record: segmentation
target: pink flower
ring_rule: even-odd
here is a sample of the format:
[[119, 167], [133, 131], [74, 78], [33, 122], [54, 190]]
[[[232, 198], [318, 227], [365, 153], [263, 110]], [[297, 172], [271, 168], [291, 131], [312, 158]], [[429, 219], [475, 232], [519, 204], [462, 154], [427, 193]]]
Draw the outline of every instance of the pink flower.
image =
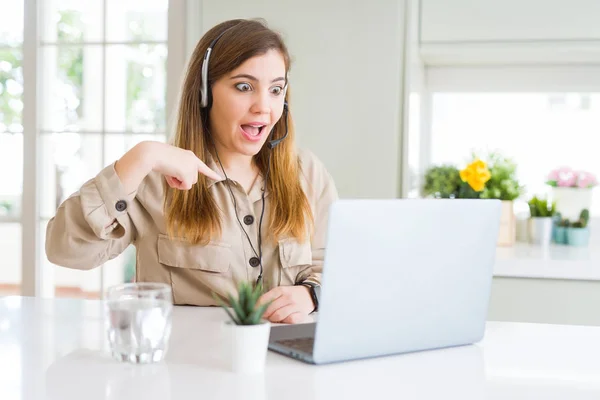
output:
[[561, 167], [556, 169], [555, 169], [550, 172], [547, 177], [547, 181], [557, 186], [561, 186], [565, 185], [566, 181], [568, 181], [573, 174], [573, 171], [568, 167]]
[[577, 180], [576, 176], [569, 176], [571, 177], [560, 178], [557, 184], [559, 188], [560, 187], [571, 187], [575, 186]]
[[558, 181], [559, 177], [559, 170], [557, 169], [553, 170], [548, 174], [547, 180], [550, 181]]
[[592, 174], [588, 172], [583, 171], [579, 171], [578, 176], [577, 187], [582, 188], [590, 188], [596, 186], [598, 183], [596, 177]]
[[585, 188], [591, 188], [599, 184], [597, 179], [594, 174], [586, 171], [575, 171], [569, 167], [564, 166], [553, 170], [547, 175], [547, 182], [553, 186], [562, 187]]
[[563, 167], [558, 170], [557, 186], [562, 187], [571, 187], [576, 185], [577, 177], [576, 173], [572, 169], [568, 167]]

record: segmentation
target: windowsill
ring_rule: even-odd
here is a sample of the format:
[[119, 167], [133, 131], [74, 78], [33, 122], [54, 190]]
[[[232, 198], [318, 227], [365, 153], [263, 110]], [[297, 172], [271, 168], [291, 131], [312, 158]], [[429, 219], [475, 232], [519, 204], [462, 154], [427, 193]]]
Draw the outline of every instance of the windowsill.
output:
[[0, 223], [16, 223], [21, 222], [21, 220], [19, 216], [13, 215], [0, 215]]
[[512, 247], [497, 247], [496, 262], [494, 269], [494, 277], [509, 277], [551, 279], [582, 280], [600, 281], [600, 244], [594, 240], [589, 246], [582, 248], [553, 244], [546, 248], [525, 243], [517, 243]]

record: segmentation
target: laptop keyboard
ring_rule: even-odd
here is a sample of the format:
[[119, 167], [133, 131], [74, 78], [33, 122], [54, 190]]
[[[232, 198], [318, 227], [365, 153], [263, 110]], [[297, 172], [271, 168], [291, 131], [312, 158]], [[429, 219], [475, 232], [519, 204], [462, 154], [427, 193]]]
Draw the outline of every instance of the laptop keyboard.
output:
[[308, 337], [306, 338], [298, 338], [294, 339], [282, 340], [275, 342], [277, 343], [290, 348], [301, 351], [308, 354], [313, 354], [314, 337]]

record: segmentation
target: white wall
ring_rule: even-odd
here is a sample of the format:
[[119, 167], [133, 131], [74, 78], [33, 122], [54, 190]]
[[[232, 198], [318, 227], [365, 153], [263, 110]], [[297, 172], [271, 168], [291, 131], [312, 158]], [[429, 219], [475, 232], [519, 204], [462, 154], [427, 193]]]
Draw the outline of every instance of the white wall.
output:
[[378, 2], [335, 0], [323, 1], [315, 0], [297, 1], [267, 0], [250, 2], [245, 0], [203, 0], [197, 9], [199, 28], [195, 41], [212, 26], [227, 19], [261, 17], [267, 20], [270, 27], [282, 32], [293, 58], [293, 64], [290, 76], [291, 108], [296, 124], [298, 143], [314, 152], [324, 163], [333, 176], [342, 197], [396, 197], [400, 195], [401, 132], [403, 124], [403, 77], [405, 0]]
[[597, 22], [597, 18], [600, 13], [600, 3], [596, 0], [505, 0], [501, 1], [491, 0], [420, 0], [420, 31], [421, 55], [429, 65], [506, 65], [525, 64], [530, 65], [551, 64], [600, 63], [600, 26]]
[[549, 41], [600, 40], [600, 25], [597, 20], [600, 13], [600, 2], [596, 0], [480, 0], [421, 0], [421, 39], [422, 43], [477, 42]]

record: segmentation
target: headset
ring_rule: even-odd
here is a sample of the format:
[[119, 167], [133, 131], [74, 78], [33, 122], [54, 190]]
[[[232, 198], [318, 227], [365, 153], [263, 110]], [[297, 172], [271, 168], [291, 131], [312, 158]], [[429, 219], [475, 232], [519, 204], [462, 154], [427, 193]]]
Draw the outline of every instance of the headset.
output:
[[[272, 128], [265, 146], [270, 150], [267, 165], [267, 169], [261, 198], [262, 202], [262, 208], [259, 221], [258, 236], [258, 253], [257, 253], [248, 234], [240, 220], [237, 210], [237, 203], [234, 195], [231, 189], [229, 180], [220, 159], [211, 132], [209, 135], [219, 164], [224, 175], [227, 186], [233, 203], [235, 215], [241, 229], [245, 235], [255, 256], [259, 259], [259, 265], [260, 269], [256, 284], [261, 284], [263, 272], [262, 255], [262, 239], [261, 230], [265, 207], [265, 202], [264, 198], [270, 170], [272, 152], [278, 144], [282, 142], [288, 135], [288, 105], [286, 101], [287, 85], [287, 80], [283, 92], [284, 100], [283, 115], [285, 126], [285, 133], [281, 138], [273, 140], [274, 128]], [[208, 71], [210, 56], [218, 40], [234, 26], [225, 30], [216, 37], [209, 45], [205, 53], [201, 69], [201, 77], [202, 81], [201, 90], [201, 107], [210, 109], [212, 102], [212, 94], [209, 88], [208, 77]], [[208, 123], [204, 126], [208, 131]]]

